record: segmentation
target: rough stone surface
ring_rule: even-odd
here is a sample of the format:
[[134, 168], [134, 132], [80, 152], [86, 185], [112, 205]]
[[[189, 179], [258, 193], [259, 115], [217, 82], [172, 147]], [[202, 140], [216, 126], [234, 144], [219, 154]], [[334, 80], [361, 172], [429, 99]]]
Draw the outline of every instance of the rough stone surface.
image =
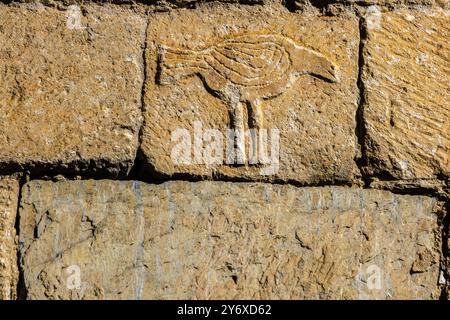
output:
[[338, 187], [297, 188], [293, 186], [253, 183], [201, 182], [169, 182], [159, 185], [128, 181], [91, 180], [54, 182], [35, 180], [24, 185], [20, 213], [20, 231], [21, 261], [28, 298], [108, 298], [112, 299], [223, 298], [291, 299], [304, 298], [348, 298], [422, 299], [438, 298], [439, 259], [441, 230], [437, 226], [436, 207], [440, 205], [435, 199], [424, 196], [395, 195], [389, 192]]
[[[442, 262], [443, 268], [442, 276], [440, 279], [440, 284], [444, 285], [443, 292], [443, 296], [448, 300], [450, 300], [450, 201], [447, 201], [444, 210], [445, 215], [443, 221], [444, 221], [443, 226], [444, 230], [443, 231], [443, 243]], [[450, 199], [450, 193], [449, 191], [447, 199]]]
[[[209, 0], [91, 0], [88, 2], [99, 3], [130, 4], [137, 4], [154, 5], [160, 8], [176, 7], [189, 8], [193, 8], [200, 4], [212, 2], [235, 3], [240, 3], [248, 5], [259, 5], [282, 4], [287, 6], [302, 7], [305, 5], [312, 5], [319, 8], [334, 4], [345, 5], [359, 5], [364, 7], [370, 5], [377, 5], [391, 7], [414, 5], [435, 6], [448, 7], [450, 0], [292, 0]], [[57, 4], [69, 5], [80, 4], [85, 4], [87, 1], [79, 0], [12, 0], [12, 2], [21, 3], [32, 3]]]
[[146, 22], [143, 18], [117, 6], [101, 6], [91, 5], [60, 10], [36, 5], [8, 6], [0, 5], [0, 169], [11, 170], [35, 168], [35, 171], [52, 169], [62, 172], [76, 172], [86, 170], [105, 172], [115, 175], [126, 172], [130, 168], [136, 152], [141, 118], [140, 109], [141, 103], [140, 96], [143, 79], [142, 51]]
[[365, 6], [372, 5], [376, 5], [392, 7], [405, 6], [416, 5], [431, 6], [448, 7], [450, 0], [294, 0], [295, 4], [302, 5], [306, 3], [310, 3], [316, 6], [321, 7], [331, 4], [343, 4], [348, 5], [355, 4]]
[[447, 205], [447, 215], [446, 219], [447, 221], [447, 225], [445, 226], [447, 230], [445, 234], [446, 236], [447, 237], [442, 240], [447, 242], [444, 246], [445, 251], [444, 254], [443, 261], [444, 259], [444, 267], [446, 267], [446, 269], [443, 274], [444, 274], [443, 284], [446, 285], [446, 296], [447, 300], [450, 300], [450, 205]]
[[[449, 44], [450, 0], [0, 0], [0, 299], [316, 299], [448, 299], [450, 295], [450, 229], [449, 221], [450, 171]], [[227, 141], [226, 128], [243, 132], [251, 128], [259, 140]], [[191, 180], [157, 184], [116, 180], [122, 178], [142, 180]], [[238, 159], [227, 159], [226, 151], [237, 147]], [[20, 191], [18, 176], [31, 181]], [[234, 182], [196, 182], [192, 180], [226, 180]], [[257, 159], [250, 148], [255, 141]], [[102, 178], [115, 180], [66, 180]], [[277, 133], [279, 129], [280, 144], [277, 150]]]
[[204, 3], [213, 2], [236, 3], [240, 3], [250, 5], [259, 5], [277, 3], [279, 4], [282, 3], [282, 0], [211, 0], [164, 0], [162, 1], [157, 1], [158, 4], [165, 3], [169, 4], [173, 6], [184, 7], [196, 7]]
[[16, 290], [18, 277], [17, 262], [17, 253], [15, 224], [17, 209], [19, 194], [19, 185], [16, 179], [8, 177], [0, 177], [0, 300], [8, 300], [16, 298]]
[[374, 179], [370, 182], [369, 187], [375, 189], [387, 190], [391, 191], [395, 193], [406, 194], [416, 194], [420, 192], [420, 194], [425, 194], [443, 199], [450, 199], [450, 183], [447, 181], [433, 180], [425, 179], [421, 180], [417, 179], [411, 180], [390, 180], [386, 181]]
[[119, 4], [126, 4], [141, 3], [149, 5], [156, 5], [164, 3], [170, 3], [182, 7], [189, 7], [190, 4], [195, 5], [193, 4], [208, 2], [221, 2], [234, 3], [257, 4], [261, 4], [271, 2], [281, 2], [281, 0], [211, 0], [147, 0], [91, 0], [87, 1], [79, 0], [13, 0], [13, 2], [32, 3], [39, 3], [54, 4], [61, 3], [64, 5], [77, 5], [89, 3], [101, 3], [106, 4], [110, 3]]
[[428, 10], [403, 10], [392, 12], [373, 12], [367, 15], [366, 20], [367, 38], [364, 45], [364, 65], [362, 77], [365, 95], [365, 102], [363, 115], [366, 134], [364, 144], [365, 154], [367, 162], [365, 169], [367, 174], [388, 178], [405, 179], [444, 179], [450, 177], [450, 117], [448, 76], [450, 72], [448, 54], [450, 47], [448, 40], [450, 36], [449, 22], [450, 16], [448, 11], [438, 9]]
[[[144, 162], [149, 170], [166, 176], [236, 177], [249, 180], [258, 179], [292, 181], [309, 184], [334, 181], [347, 182], [354, 179], [357, 147], [355, 135], [355, 115], [358, 97], [357, 80], [359, 33], [358, 22], [355, 16], [337, 17], [308, 17], [289, 12], [282, 6], [239, 6], [216, 4], [212, 6], [202, 6], [194, 10], [174, 10], [169, 12], [151, 14], [148, 28], [147, 73], [145, 100], [145, 123], [142, 139]], [[257, 143], [258, 152], [265, 149], [271, 163], [275, 144], [273, 129], [279, 129], [279, 167], [266, 173], [272, 166], [262, 161], [251, 162], [250, 139], [246, 139], [245, 158], [240, 164], [238, 159], [232, 164], [227, 164], [226, 151], [226, 128], [246, 131], [250, 128], [267, 130], [267, 143]], [[173, 158], [173, 152], [182, 140], [176, 138], [176, 130], [187, 130], [192, 145], [183, 161], [178, 157]], [[212, 150], [217, 146], [207, 132], [208, 129], [218, 129], [223, 145], [216, 154]], [[202, 126], [203, 148], [196, 148], [194, 124], [197, 120]], [[213, 155], [209, 162], [205, 160], [205, 155]]]

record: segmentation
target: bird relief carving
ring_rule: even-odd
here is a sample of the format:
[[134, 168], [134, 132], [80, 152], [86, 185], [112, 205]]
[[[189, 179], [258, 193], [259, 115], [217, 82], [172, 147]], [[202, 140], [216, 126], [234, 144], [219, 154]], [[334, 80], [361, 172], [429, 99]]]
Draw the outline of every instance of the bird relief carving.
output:
[[[198, 50], [174, 48], [161, 44], [158, 49], [158, 71], [156, 80], [159, 85], [169, 85], [191, 76], [199, 76], [207, 90], [220, 99], [228, 106], [231, 119], [231, 127], [237, 132], [244, 132], [244, 107], [248, 112], [248, 128], [260, 130], [263, 126], [263, 116], [261, 108], [265, 101], [280, 95], [289, 89], [300, 76], [309, 75], [333, 83], [338, 81], [337, 67], [328, 59], [320, 53], [299, 45], [289, 38], [281, 35], [273, 34], [247, 34], [228, 38], [212, 46]], [[245, 147], [237, 145], [238, 150]]]

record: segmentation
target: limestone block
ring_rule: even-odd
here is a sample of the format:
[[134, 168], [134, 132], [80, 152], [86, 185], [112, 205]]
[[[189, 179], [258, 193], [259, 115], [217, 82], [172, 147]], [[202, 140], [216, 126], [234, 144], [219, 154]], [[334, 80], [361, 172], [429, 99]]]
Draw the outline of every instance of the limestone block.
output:
[[437, 283], [439, 276], [440, 233], [435, 212], [438, 203], [435, 199], [424, 196], [396, 195], [386, 191], [355, 189], [342, 187], [318, 187], [298, 188], [292, 186], [254, 183], [202, 182], [168, 182], [158, 185], [127, 181], [94, 180], [55, 182], [34, 180], [23, 187], [20, 215], [21, 265], [24, 271], [25, 285], [30, 299], [281, 299], [350, 299], [369, 298], [392, 299], [437, 299], [440, 293]]
[[146, 20], [121, 6], [103, 6], [89, 5], [82, 8], [75, 6], [62, 10], [36, 5], [0, 6], [0, 169], [18, 170], [32, 168], [36, 172], [40, 170], [53, 170], [65, 173], [83, 172], [87, 170], [91, 173], [95, 171], [116, 175], [125, 173], [129, 170], [134, 159], [138, 144], [138, 134], [141, 122], [141, 91], [143, 80], [143, 49]]
[[448, 11], [437, 9], [424, 9], [420, 10], [400, 10], [392, 12], [371, 12], [366, 17], [367, 38], [363, 51], [364, 65], [362, 77], [365, 95], [364, 115], [365, 137], [364, 146], [367, 162], [364, 169], [367, 174], [388, 178], [411, 180], [416, 179], [448, 179], [450, 172], [450, 93], [448, 79], [450, 71], [448, 54], [450, 50], [449, 39], [450, 35], [449, 28], [450, 16]]
[[9, 177], [0, 177], [0, 300], [8, 300], [16, 298], [17, 284], [18, 279], [16, 235], [15, 225], [19, 195], [19, 184], [16, 179]]

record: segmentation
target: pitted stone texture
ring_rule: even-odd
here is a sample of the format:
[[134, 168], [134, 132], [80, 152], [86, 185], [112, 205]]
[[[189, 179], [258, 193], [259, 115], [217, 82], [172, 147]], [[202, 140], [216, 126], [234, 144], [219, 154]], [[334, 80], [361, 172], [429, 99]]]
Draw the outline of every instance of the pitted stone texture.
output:
[[340, 187], [298, 188], [287, 185], [215, 182], [168, 182], [157, 186], [139, 182], [98, 180], [55, 182], [36, 180], [24, 185], [20, 215], [21, 262], [28, 298], [115, 299], [277, 299], [322, 298], [350, 299], [367, 298], [397, 299], [438, 298], [439, 256], [441, 246], [435, 211], [439, 204], [435, 199], [423, 196], [396, 195], [383, 191], [355, 189]]
[[364, 145], [367, 162], [364, 169], [367, 174], [384, 177], [388, 176], [398, 179], [419, 179], [448, 178], [450, 173], [450, 115], [448, 77], [450, 71], [448, 53], [450, 49], [449, 43], [450, 31], [449, 27], [450, 17], [448, 11], [437, 9], [429, 10], [404, 10], [392, 12], [377, 13], [373, 12], [366, 17], [367, 38], [363, 50], [364, 65], [362, 77], [365, 95], [365, 102], [363, 115], [366, 134]]
[[[355, 17], [306, 17], [277, 6], [239, 6], [216, 4], [212, 6], [202, 6], [194, 10], [175, 10], [165, 13], [151, 14], [148, 28], [147, 77], [145, 100], [145, 123], [142, 139], [142, 148], [148, 171], [167, 176], [231, 177], [248, 180], [279, 180], [313, 184], [328, 181], [348, 182], [354, 179], [356, 169], [354, 159], [358, 150], [354, 133], [358, 94], [357, 83], [359, 33], [358, 22]], [[273, 128], [280, 130], [279, 166], [249, 164], [250, 156], [248, 141], [246, 147], [247, 165], [226, 164], [226, 128], [238, 129], [240, 122], [243, 129], [262, 127], [268, 135], [267, 143], [258, 143], [258, 151], [263, 147], [270, 163], [276, 157]], [[216, 162], [203, 160], [202, 153], [211, 155], [215, 146], [208, 129], [219, 129], [222, 143]], [[191, 144], [186, 157], [178, 156], [176, 151], [182, 140], [176, 135], [185, 129]], [[202, 125], [203, 148], [196, 148], [194, 124], [197, 120]], [[289, 77], [303, 71], [307, 73], [295, 80]], [[260, 113], [251, 111], [252, 103], [260, 107]], [[242, 107], [242, 113], [235, 112], [237, 106]], [[272, 171], [263, 171], [275, 167]]]
[[316, 6], [320, 7], [325, 6], [331, 4], [343, 4], [348, 5], [355, 4], [364, 6], [375, 5], [390, 7], [395, 7], [415, 5], [424, 6], [437, 6], [447, 8], [450, 2], [449, 0], [324, 0], [296, 0], [295, 3], [300, 6], [306, 3], [310, 3]]
[[16, 179], [8, 177], [0, 177], [0, 300], [8, 300], [16, 298], [17, 281], [18, 281], [16, 236], [15, 225], [19, 195], [19, 184]]
[[[286, 5], [286, 1], [280, 0], [92, 0], [89, 2], [98, 3], [131, 4], [140, 4], [155, 5], [160, 8], [174, 7], [193, 8], [200, 4], [211, 2], [234, 3], [240, 3], [248, 5], [263, 5], [278, 4], [282, 3]], [[321, 8], [330, 4], [339, 4], [350, 5], [354, 4], [363, 6], [374, 5], [388, 6], [390, 7], [394, 6], [411, 5], [438, 6], [445, 7], [449, 5], [449, 0], [297, 0], [293, 2], [299, 6], [303, 6], [305, 4], [312, 4], [317, 7]], [[14, 2], [31, 3], [59, 4], [68, 5], [76, 5], [87, 3], [80, 0], [13, 0]]]
[[[450, 299], [450, 225], [447, 221], [447, 228], [446, 239], [443, 240], [446, 241], [446, 248], [445, 259], [446, 271], [444, 274], [444, 283], [446, 284], [447, 292], [447, 300]], [[447, 215], [450, 213], [450, 206], [447, 206]], [[449, 219], [449, 216], [446, 218]]]
[[53, 169], [64, 172], [82, 171], [88, 169], [118, 174], [125, 172], [129, 169], [136, 153], [138, 142], [138, 133], [141, 121], [140, 106], [140, 96], [143, 79], [142, 49], [146, 22], [143, 18], [117, 6], [100, 6], [72, 7], [65, 11], [34, 5], [16, 7], [0, 5], [0, 102], [0, 168], [17, 168]]
[[240, 3], [248, 5], [266, 5], [274, 3], [278, 3], [279, 4], [283, 1], [279, 0], [212, 0], [214, 1], [206, 0], [165, 0], [157, 2], [160, 3], [158, 4], [165, 3], [169, 4], [173, 6], [184, 7], [196, 7], [205, 3], [212, 2], [235, 3]]

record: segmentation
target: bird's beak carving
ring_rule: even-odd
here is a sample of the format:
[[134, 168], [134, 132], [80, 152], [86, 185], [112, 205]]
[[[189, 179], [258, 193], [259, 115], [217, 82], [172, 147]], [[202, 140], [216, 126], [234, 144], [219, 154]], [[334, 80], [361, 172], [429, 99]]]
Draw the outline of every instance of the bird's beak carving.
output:
[[313, 58], [310, 65], [310, 69], [309, 73], [313, 76], [317, 77], [323, 80], [328, 82], [335, 83], [339, 82], [339, 71], [337, 66], [329, 60], [323, 56], [319, 55]]
[[333, 83], [335, 83], [339, 82], [339, 71], [337, 66], [330, 62], [330, 66], [328, 68], [326, 75], [324, 75], [324, 78], [329, 81]]
[[294, 68], [296, 70], [301, 74], [309, 74], [316, 77], [328, 82], [335, 83], [339, 82], [339, 71], [337, 66], [329, 59], [323, 55], [315, 51], [305, 48], [297, 47], [292, 56], [293, 60]]

